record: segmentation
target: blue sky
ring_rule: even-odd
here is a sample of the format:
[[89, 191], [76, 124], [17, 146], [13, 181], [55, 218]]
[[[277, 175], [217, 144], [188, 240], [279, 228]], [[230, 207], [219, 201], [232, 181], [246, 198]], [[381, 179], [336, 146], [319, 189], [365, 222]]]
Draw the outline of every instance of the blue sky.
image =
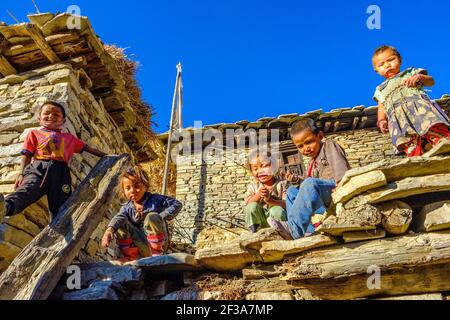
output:
[[[184, 101], [184, 127], [192, 126], [195, 119], [207, 124], [234, 122], [245, 119], [252, 121], [262, 117], [296, 112], [300, 113], [321, 108], [325, 110], [358, 105], [373, 105], [372, 96], [374, 88], [383, 80], [372, 71], [370, 58], [374, 48], [385, 43], [397, 46], [404, 58], [403, 67], [413, 66], [427, 68], [437, 81], [430, 94], [433, 99], [450, 92], [450, 70], [449, 65], [450, 49], [448, 15], [450, 4], [448, 0], [425, 1], [419, 0], [324, 1], [250, 0], [163, 0], [136, 1], [35, 0], [41, 12], [66, 11], [69, 5], [76, 4], [81, 8], [81, 14], [89, 17], [94, 28], [104, 42], [127, 48], [127, 53], [141, 64], [138, 77], [146, 101], [152, 104], [155, 112], [156, 132], [167, 131], [177, 64], [180, 60], [183, 65]], [[0, 21], [15, 23], [5, 10], [11, 11], [20, 21], [26, 21], [26, 14], [35, 11], [31, 0], [1, 2]], [[368, 5], [377, 4], [381, 10], [381, 30], [369, 30], [366, 26]]]

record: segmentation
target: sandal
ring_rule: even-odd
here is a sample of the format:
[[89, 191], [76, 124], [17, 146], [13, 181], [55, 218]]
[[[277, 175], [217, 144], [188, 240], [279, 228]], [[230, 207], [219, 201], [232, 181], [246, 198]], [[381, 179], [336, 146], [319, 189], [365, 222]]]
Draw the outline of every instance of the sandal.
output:
[[267, 223], [280, 234], [283, 239], [288, 240], [293, 240], [293, 239], [291, 235], [289, 227], [286, 221], [278, 221], [270, 217], [267, 219]]

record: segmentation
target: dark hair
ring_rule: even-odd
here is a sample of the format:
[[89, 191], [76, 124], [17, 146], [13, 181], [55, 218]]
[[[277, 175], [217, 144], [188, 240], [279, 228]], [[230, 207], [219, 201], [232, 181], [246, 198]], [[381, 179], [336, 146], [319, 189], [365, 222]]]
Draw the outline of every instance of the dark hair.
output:
[[402, 60], [401, 54], [399, 52], [395, 47], [388, 45], [383, 45], [375, 49], [374, 53], [372, 57], [372, 58], [381, 53], [387, 50], [392, 50], [393, 53], [401, 60]]
[[136, 180], [136, 182], [140, 182], [145, 186], [147, 190], [150, 188], [150, 179], [147, 173], [141, 166], [137, 165], [135, 166], [130, 166], [126, 168], [125, 169], [120, 176], [119, 180], [122, 192], [123, 192], [123, 180], [124, 178], [128, 178], [128, 179], [132, 178]]
[[307, 130], [311, 131], [312, 133], [316, 135], [320, 133], [320, 129], [316, 126], [315, 122], [311, 118], [307, 118], [305, 119], [299, 120], [294, 123], [291, 128], [290, 135], [292, 139], [294, 135], [295, 135]]
[[42, 110], [45, 105], [51, 105], [60, 109], [62, 113], [64, 118], [66, 118], [66, 114], [65, 109], [62, 104], [58, 103], [59, 102], [49, 100], [49, 101], [44, 102], [40, 107], [39, 110], [39, 114], [41, 114]]

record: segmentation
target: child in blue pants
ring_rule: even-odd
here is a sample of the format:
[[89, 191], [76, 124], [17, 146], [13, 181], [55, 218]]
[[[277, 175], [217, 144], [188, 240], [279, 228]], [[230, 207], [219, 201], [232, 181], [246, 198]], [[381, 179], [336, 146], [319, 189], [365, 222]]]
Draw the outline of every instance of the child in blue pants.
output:
[[[291, 129], [291, 137], [294, 143], [301, 154], [312, 159], [307, 172], [305, 176], [300, 178], [300, 187], [291, 186], [287, 191], [286, 204], [288, 218], [287, 222], [268, 219], [269, 225], [274, 228], [286, 239], [297, 239], [315, 232], [315, 228], [321, 223], [313, 221], [314, 215], [323, 215], [331, 202], [331, 195], [337, 184], [341, 180], [345, 173], [350, 167], [343, 149], [335, 141], [329, 140], [324, 140], [324, 134], [317, 127], [312, 119], [306, 119], [296, 122]], [[288, 175], [288, 180], [292, 178]]]

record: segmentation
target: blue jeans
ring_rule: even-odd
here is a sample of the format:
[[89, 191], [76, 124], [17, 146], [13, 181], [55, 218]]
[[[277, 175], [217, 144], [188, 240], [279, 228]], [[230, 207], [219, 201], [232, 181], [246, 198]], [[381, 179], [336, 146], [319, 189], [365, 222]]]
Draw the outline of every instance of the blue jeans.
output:
[[331, 201], [332, 190], [336, 187], [335, 180], [326, 180], [314, 178], [308, 178], [301, 183], [300, 187], [290, 187], [287, 191], [286, 203], [288, 219], [288, 224], [293, 238], [296, 239], [303, 237], [307, 233], [314, 233], [315, 229], [311, 222], [311, 217], [315, 214], [324, 214]]

